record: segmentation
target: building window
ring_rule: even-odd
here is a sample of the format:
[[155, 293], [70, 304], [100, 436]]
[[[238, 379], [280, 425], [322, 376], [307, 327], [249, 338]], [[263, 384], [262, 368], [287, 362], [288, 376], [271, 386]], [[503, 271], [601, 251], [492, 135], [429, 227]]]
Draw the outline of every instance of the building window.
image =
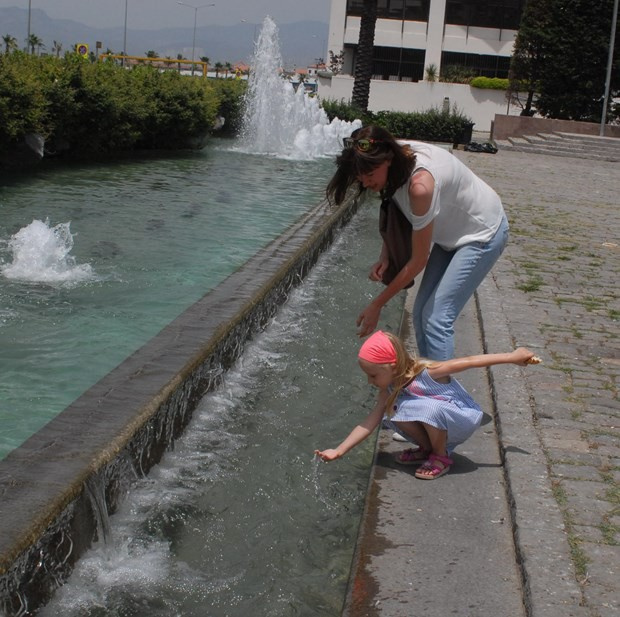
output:
[[[373, 49], [373, 69], [372, 78], [393, 81], [406, 81], [411, 82], [423, 80], [424, 70], [425, 51], [417, 49], [404, 49], [393, 47], [387, 47], [375, 46]], [[352, 46], [356, 50], [357, 46]]]
[[[384, 19], [392, 19], [427, 22], [431, 0], [378, 0], [377, 5], [377, 17]], [[347, 6], [346, 13], [350, 16], [361, 16], [363, 12], [364, 4], [363, 0], [347, 0]]]
[[447, 52], [443, 51], [441, 59], [441, 71], [442, 77], [447, 77], [452, 73], [458, 73], [470, 76], [481, 76], [507, 78], [510, 65], [510, 57], [490, 55], [460, 53], [456, 52]]
[[503, 29], [518, 30], [521, 16], [526, 0], [470, 0], [447, 0], [445, 22], [447, 24]]

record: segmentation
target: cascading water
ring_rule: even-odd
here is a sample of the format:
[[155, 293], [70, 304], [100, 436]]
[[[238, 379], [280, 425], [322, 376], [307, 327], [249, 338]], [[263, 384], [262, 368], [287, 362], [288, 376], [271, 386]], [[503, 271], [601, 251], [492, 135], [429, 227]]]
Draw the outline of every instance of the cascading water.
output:
[[254, 153], [281, 156], [304, 160], [334, 154], [342, 148], [342, 138], [350, 136], [351, 132], [361, 125], [361, 121], [347, 122], [336, 118], [330, 123], [326, 114], [320, 106], [317, 98], [308, 96], [301, 85], [295, 90], [290, 82], [284, 79], [281, 74], [283, 64], [279, 46], [277, 25], [270, 17], [266, 17], [255, 46], [245, 104], [246, 110], [241, 142], [244, 148]]

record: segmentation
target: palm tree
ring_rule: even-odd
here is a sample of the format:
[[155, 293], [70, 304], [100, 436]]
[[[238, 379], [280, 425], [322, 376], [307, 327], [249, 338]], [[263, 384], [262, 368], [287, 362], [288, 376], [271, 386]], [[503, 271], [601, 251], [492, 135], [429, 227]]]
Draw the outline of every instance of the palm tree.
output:
[[373, 54], [375, 27], [377, 18], [377, 4], [378, 0], [363, 0], [363, 11], [361, 16], [359, 37], [357, 49], [351, 105], [362, 111], [367, 111], [372, 73], [373, 69]]
[[214, 68], [215, 68], [216, 78], [219, 77], [219, 73], [223, 68], [223, 64], [220, 62], [216, 62]]
[[18, 48], [17, 39], [9, 34], [7, 34], [2, 37], [2, 40], [5, 46], [5, 53], [8, 54]]
[[55, 53], [57, 58], [59, 58], [63, 45], [59, 42], [55, 40], [53, 42], [53, 47], [52, 49], [54, 53]]
[[225, 77], [228, 77], [229, 72], [233, 70], [232, 64], [229, 62], [224, 63]]
[[34, 55], [35, 53], [35, 48], [39, 50], [44, 46], [43, 42], [41, 38], [34, 34], [30, 34], [27, 40], [27, 44], [31, 51], [31, 54]]

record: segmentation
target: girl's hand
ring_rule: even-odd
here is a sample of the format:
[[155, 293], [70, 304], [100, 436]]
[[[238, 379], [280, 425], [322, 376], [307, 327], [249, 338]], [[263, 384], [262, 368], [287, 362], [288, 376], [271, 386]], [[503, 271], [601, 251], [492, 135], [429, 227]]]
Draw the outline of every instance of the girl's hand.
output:
[[337, 459], [341, 457], [340, 453], [334, 449], [329, 449], [323, 451], [315, 450], [314, 453], [315, 455], [320, 457], [324, 461], [329, 462]]
[[523, 366], [530, 364], [537, 364], [541, 362], [541, 359], [532, 352], [526, 348], [521, 347], [512, 352], [513, 359], [513, 363]]
[[371, 304], [358, 316], [356, 324], [360, 328], [358, 331], [358, 336], [363, 337], [372, 333], [376, 328], [379, 320], [381, 309], [379, 308], [375, 308], [373, 304]]
[[388, 266], [388, 260], [379, 260], [372, 266], [369, 275], [369, 279], [373, 281], [381, 282], [383, 277], [383, 273], [384, 273]]

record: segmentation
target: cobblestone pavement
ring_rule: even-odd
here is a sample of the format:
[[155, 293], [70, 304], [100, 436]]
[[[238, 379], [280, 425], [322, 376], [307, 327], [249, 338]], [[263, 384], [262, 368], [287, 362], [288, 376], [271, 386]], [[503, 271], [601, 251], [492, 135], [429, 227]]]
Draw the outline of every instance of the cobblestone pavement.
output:
[[620, 333], [620, 170], [619, 164], [504, 151], [494, 155], [458, 151], [457, 155], [501, 194], [510, 222], [511, 236], [507, 250], [481, 288], [479, 301], [488, 352], [504, 351], [507, 346], [525, 345], [538, 352], [544, 363], [534, 371], [523, 371], [523, 383], [494, 381], [495, 394], [501, 414], [500, 427], [515, 526], [515, 539], [531, 617], [617, 617], [620, 613]]

